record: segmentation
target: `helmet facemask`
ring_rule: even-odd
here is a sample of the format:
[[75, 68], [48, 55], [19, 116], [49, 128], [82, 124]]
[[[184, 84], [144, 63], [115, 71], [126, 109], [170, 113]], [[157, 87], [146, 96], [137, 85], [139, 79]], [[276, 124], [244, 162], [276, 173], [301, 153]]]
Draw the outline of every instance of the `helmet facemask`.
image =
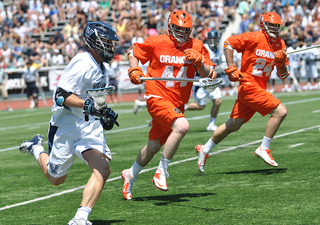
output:
[[207, 41], [207, 42], [210, 48], [212, 49], [216, 49], [218, 44], [218, 38], [209, 38], [208, 36]]
[[269, 38], [276, 39], [280, 36], [279, 35], [281, 30], [281, 25], [279, 24], [275, 24], [268, 22], [262, 21], [264, 29], [264, 31], [271, 37]]
[[187, 42], [191, 33], [191, 28], [180, 27], [176, 25], [172, 24], [171, 23], [169, 28], [168, 26], [168, 30], [170, 34], [174, 37], [179, 44], [183, 44]]

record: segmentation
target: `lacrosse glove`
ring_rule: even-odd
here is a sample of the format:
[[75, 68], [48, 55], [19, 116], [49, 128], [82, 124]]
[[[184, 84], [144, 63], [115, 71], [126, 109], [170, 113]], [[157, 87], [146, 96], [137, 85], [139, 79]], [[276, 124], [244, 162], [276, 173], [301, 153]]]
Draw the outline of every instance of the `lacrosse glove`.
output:
[[86, 116], [90, 115], [99, 117], [102, 116], [101, 111], [100, 112], [101, 108], [98, 105], [92, 98], [88, 97], [84, 100], [83, 107], [83, 112]]
[[278, 66], [283, 65], [286, 61], [287, 57], [286, 50], [284, 49], [280, 49], [282, 50], [278, 50], [274, 53], [275, 61], [276, 65]]
[[186, 49], [184, 52], [185, 56], [188, 61], [193, 63], [194, 68], [198, 69], [199, 68], [202, 66], [202, 58], [203, 58], [202, 54], [201, 54], [195, 50], [193, 49]]
[[104, 113], [104, 115], [100, 118], [100, 122], [105, 130], [111, 130], [115, 123], [119, 128], [119, 123], [116, 121], [118, 117], [118, 114], [114, 112], [111, 108], [107, 108]]
[[227, 68], [224, 70], [230, 81], [234, 82], [238, 81], [243, 77], [242, 74], [235, 65], [231, 65], [233, 66]]
[[131, 81], [132, 83], [138, 85], [143, 83], [144, 82], [140, 81], [140, 77], [146, 77], [143, 72], [141, 68], [142, 67], [136, 66], [134, 67], [132, 67], [128, 69], [128, 73]]

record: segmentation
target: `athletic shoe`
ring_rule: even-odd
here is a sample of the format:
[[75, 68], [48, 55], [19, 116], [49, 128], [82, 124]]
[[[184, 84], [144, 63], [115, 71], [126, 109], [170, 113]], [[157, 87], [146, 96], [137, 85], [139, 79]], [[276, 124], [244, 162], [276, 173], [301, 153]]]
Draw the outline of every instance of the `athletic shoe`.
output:
[[135, 101], [133, 109], [133, 113], [136, 114], [137, 114], [138, 111], [140, 107], [139, 105], [140, 101], [139, 100], [135, 100]]
[[218, 128], [215, 124], [211, 123], [209, 123], [206, 129], [208, 131], [214, 131]]
[[255, 151], [255, 153], [254, 154], [259, 158], [263, 159], [265, 163], [271, 166], [275, 167], [279, 166], [278, 165], [274, 160], [271, 154], [272, 151], [268, 149], [264, 150], [261, 149], [261, 146], [259, 146]]
[[9, 112], [13, 111], [13, 109], [9, 107], [8, 106], [7, 111], [11, 111]]
[[26, 152], [30, 154], [31, 155], [33, 155], [33, 149], [37, 146], [43, 146], [43, 136], [38, 134], [36, 135], [29, 141], [25, 141], [21, 144], [19, 149], [22, 153], [26, 153]]
[[69, 221], [68, 225], [92, 225], [92, 223], [88, 220], [82, 219], [84, 218], [76, 219], [74, 218], [70, 221]]
[[130, 200], [132, 197], [132, 187], [134, 183], [135, 179], [134, 179], [130, 176], [129, 169], [126, 169], [121, 172], [122, 178], [124, 181], [124, 185], [122, 191], [123, 195], [126, 200]]
[[163, 169], [157, 169], [152, 181], [155, 185], [155, 187], [163, 191], [167, 191], [168, 189], [166, 181], [166, 177], [170, 177], [169, 176], [168, 172], [164, 173]]
[[198, 145], [195, 147], [197, 154], [198, 152], [198, 160], [197, 165], [200, 172], [203, 173], [205, 169], [205, 167], [206, 159], [210, 156], [208, 155], [207, 154], [203, 152], [204, 146], [205, 145]]

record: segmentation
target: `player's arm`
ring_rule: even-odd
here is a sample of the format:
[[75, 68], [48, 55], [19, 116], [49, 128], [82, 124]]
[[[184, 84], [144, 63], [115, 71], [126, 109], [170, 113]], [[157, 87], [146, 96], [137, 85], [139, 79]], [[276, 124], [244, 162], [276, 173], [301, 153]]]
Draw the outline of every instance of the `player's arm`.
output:
[[67, 91], [60, 87], [58, 87], [55, 94], [55, 101], [58, 106], [65, 106], [77, 108], [83, 108], [84, 100], [81, 99], [75, 95], [71, 92]]
[[145, 77], [144, 72], [143, 74], [142, 68], [138, 66], [139, 64], [139, 60], [134, 56], [133, 51], [134, 50], [130, 50], [128, 54], [128, 58], [130, 67], [128, 70], [128, 74], [130, 79], [132, 83], [137, 85], [142, 83], [144, 82], [140, 81], [140, 77]]
[[228, 75], [229, 80], [235, 82], [240, 80], [243, 76], [242, 74], [234, 64], [233, 62], [233, 58], [234, 50], [231, 46], [228, 40], [225, 40], [224, 45], [224, 51], [226, 59], [226, 63], [228, 67], [225, 70], [226, 75]]
[[280, 49], [282, 50], [277, 50], [275, 53], [275, 61], [277, 69], [277, 76], [281, 79], [286, 79], [289, 75], [290, 74], [289, 69], [286, 64], [287, 58], [286, 49]]
[[196, 68], [199, 73], [200, 77], [204, 77], [203, 78], [207, 77], [213, 79], [215, 78], [217, 73], [213, 71], [214, 67], [214, 66], [204, 64], [203, 61], [204, 57], [201, 53], [194, 49], [186, 49], [184, 52], [187, 61], [192, 62], [194, 67]]

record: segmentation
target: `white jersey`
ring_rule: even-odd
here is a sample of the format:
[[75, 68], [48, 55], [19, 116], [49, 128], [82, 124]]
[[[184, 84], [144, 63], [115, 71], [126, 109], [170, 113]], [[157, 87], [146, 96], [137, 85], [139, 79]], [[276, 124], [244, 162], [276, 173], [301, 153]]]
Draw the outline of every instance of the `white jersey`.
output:
[[[60, 87], [61, 88], [68, 92], [71, 92], [79, 98], [84, 99], [88, 96], [86, 92], [87, 89], [91, 89], [102, 88], [106, 87], [107, 81], [106, 70], [104, 66], [100, 66], [88, 52], [84, 52], [82, 53], [78, 53], [69, 63], [65, 69], [59, 80], [58, 84], [56, 88]], [[58, 106], [55, 102], [52, 108], [53, 114], [51, 118], [51, 124], [55, 126], [64, 126], [78, 124], [84, 122], [84, 116], [82, 108], [77, 108], [62, 106]], [[89, 115], [89, 121], [94, 121], [95, 117]], [[54, 94], [55, 97], [55, 91]]]
[[214, 63], [215, 63], [215, 72], [220, 75], [220, 74], [224, 74], [224, 70], [226, 67], [226, 59], [224, 54], [220, 49], [218, 46], [214, 52], [211, 48], [207, 45], [209, 44], [204, 44], [208, 51], [210, 56], [210, 60]]
[[289, 67], [293, 69], [293, 68], [297, 69], [295, 68], [300, 68], [301, 66], [301, 62], [302, 54], [299, 52], [292, 54], [288, 54], [289, 53], [296, 50], [300, 50], [300, 49], [298, 46], [295, 50], [292, 46], [288, 47], [287, 52], [288, 55]]

